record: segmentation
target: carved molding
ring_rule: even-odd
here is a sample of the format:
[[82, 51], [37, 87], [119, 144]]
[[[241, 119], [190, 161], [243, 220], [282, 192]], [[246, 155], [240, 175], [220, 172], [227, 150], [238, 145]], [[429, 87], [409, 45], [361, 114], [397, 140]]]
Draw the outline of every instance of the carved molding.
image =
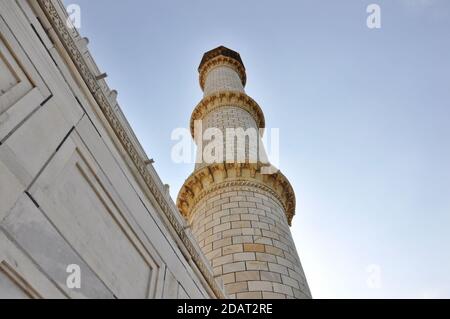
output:
[[197, 120], [202, 120], [207, 114], [216, 109], [223, 106], [233, 106], [241, 108], [248, 112], [254, 119], [258, 128], [265, 129], [265, 120], [264, 115], [258, 103], [246, 94], [238, 91], [220, 91], [204, 97], [194, 109], [190, 121], [190, 128], [192, 137], [194, 138], [194, 122]]
[[0, 272], [3, 272], [16, 286], [18, 288], [30, 298], [33, 299], [43, 299], [43, 297], [32, 287], [30, 283], [10, 266], [7, 262], [3, 260], [3, 261], [0, 262]]
[[230, 57], [221, 55], [209, 60], [200, 66], [199, 71], [199, 79], [200, 85], [202, 90], [204, 90], [205, 80], [206, 82], [206, 77], [209, 71], [214, 68], [222, 65], [227, 66], [235, 70], [238, 74], [244, 87], [245, 87], [246, 83], [246, 74], [244, 66], [238, 61]]
[[59, 15], [57, 10], [54, 5], [52, 0], [37, 0], [39, 5], [47, 17], [57, 35], [76, 67], [86, 84], [89, 90], [98, 104], [102, 112], [118, 138], [157, 202], [166, 217], [184, 245], [217, 298], [225, 298], [223, 291], [217, 283], [212, 273], [203, 261], [200, 255], [188, 236], [185, 232], [184, 225], [178, 221], [165, 196], [147, 169], [147, 166], [132, 142], [125, 129], [117, 117], [116, 113], [108, 98], [104, 93], [80, 52], [71, 34], [67, 28], [65, 20]]
[[192, 173], [184, 183], [179, 193], [177, 200], [177, 205], [182, 214], [189, 220], [197, 204], [208, 194], [224, 187], [239, 186], [257, 188], [269, 193], [278, 200], [285, 211], [289, 226], [291, 225], [292, 219], [295, 213], [295, 195], [292, 186], [284, 175], [279, 171], [273, 174], [261, 174], [261, 168], [265, 166], [261, 164], [243, 163], [220, 163], [207, 166]]

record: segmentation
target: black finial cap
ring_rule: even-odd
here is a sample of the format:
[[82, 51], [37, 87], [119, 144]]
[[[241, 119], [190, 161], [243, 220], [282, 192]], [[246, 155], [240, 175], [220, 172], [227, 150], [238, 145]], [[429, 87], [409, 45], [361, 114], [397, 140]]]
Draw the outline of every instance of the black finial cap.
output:
[[200, 70], [204, 64], [208, 62], [210, 60], [218, 56], [225, 56], [233, 59], [239, 62], [245, 70], [245, 67], [241, 58], [238, 52], [234, 51], [223, 46], [220, 46], [216, 48], [209, 51], [204, 54], [198, 69]]

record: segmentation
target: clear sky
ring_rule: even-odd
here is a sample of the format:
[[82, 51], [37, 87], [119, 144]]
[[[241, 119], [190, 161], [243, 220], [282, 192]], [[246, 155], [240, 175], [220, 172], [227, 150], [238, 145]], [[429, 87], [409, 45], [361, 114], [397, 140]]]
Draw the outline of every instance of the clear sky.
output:
[[[77, 3], [81, 6], [81, 33], [90, 39], [89, 47], [101, 69], [108, 73], [109, 86], [118, 90], [120, 104], [148, 155], [156, 160], [155, 166], [163, 181], [170, 184], [174, 200], [184, 180], [193, 170], [193, 164], [176, 164], [171, 161], [171, 131], [179, 127], [187, 127], [192, 110], [203, 96], [198, 82], [197, 68], [203, 53], [219, 45], [224, 45], [239, 52], [247, 68], [247, 93], [260, 104], [265, 114], [267, 128], [280, 128], [280, 168], [291, 181], [297, 196], [297, 206], [292, 231], [314, 298], [397, 298], [450, 297], [450, 0], [346, 0], [273, 1], [261, 0], [204, 0], [154, 1], [66, 0], [65, 4]], [[381, 29], [368, 29], [366, 8], [371, 2], [381, 6]]]

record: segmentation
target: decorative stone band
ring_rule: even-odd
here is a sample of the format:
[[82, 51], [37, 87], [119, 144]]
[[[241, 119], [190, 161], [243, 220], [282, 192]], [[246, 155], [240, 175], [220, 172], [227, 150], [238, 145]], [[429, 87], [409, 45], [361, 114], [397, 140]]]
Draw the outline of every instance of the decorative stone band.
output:
[[295, 213], [295, 195], [292, 186], [284, 175], [279, 171], [274, 174], [261, 174], [262, 164], [242, 163], [216, 163], [203, 168], [192, 173], [184, 183], [179, 193], [177, 200], [177, 206], [186, 219], [189, 220], [194, 209], [199, 202], [209, 193], [225, 187], [232, 187], [237, 186], [258, 188], [270, 194], [276, 198], [284, 208], [289, 225], [291, 225], [292, 219]]
[[109, 100], [97, 82], [94, 75], [90, 70], [76, 44], [71, 34], [67, 29], [66, 18], [62, 19], [54, 5], [53, 0], [38, 0], [38, 4], [46, 15], [48, 19], [73, 62], [99, 106], [102, 112], [111, 126], [119, 140], [152, 194], [166, 217], [184, 245], [217, 298], [225, 298], [223, 291], [217, 283], [212, 273], [205, 263], [185, 231], [185, 225], [179, 222], [172, 209], [170, 204], [151, 174], [148, 170], [147, 166], [132, 142], [126, 131], [119, 120]]
[[246, 83], [246, 74], [244, 66], [238, 61], [230, 57], [220, 55], [208, 61], [201, 65], [199, 69], [199, 80], [202, 91], [204, 88], [206, 77], [209, 71], [218, 66], [227, 66], [235, 70], [238, 74], [244, 87], [245, 87]]
[[220, 91], [207, 96], [202, 99], [199, 104], [195, 107], [191, 116], [190, 123], [191, 134], [194, 139], [194, 124], [196, 120], [202, 120], [207, 114], [216, 109], [223, 106], [233, 106], [241, 108], [245, 110], [254, 118], [258, 128], [265, 129], [265, 120], [263, 112], [257, 102], [244, 93], [236, 91]]

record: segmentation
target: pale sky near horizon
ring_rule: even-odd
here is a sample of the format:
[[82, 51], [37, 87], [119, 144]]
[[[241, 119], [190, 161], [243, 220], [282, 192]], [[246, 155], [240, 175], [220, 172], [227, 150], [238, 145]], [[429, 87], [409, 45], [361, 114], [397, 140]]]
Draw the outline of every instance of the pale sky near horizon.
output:
[[[193, 164], [176, 164], [171, 161], [171, 149], [175, 142], [170, 139], [173, 128], [187, 127], [193, 108], [201, 99], [197, 68], [203, 53], [219, 45], [224, 45], [240, 53], [247, 70], [246, 92], [258, 102], [264, 111], [267, 128], [280, 128], [280, 168], [293, 185], [297, 199], [296, 215], [291, 229], [314, 298], [450, 298], [450, 0], [374, 0], [244, 1], [182, 0], [156, 1], [64, 0], [65, 5], [75, 3], [81, 6], [81, 34], [90, 38], [89, 48], [101, 70], [108, 73], [108, 84], [119, 92], [118, 101], [149, 157], [156, 159], [155, 167], [163, 182], [170, 184], [174, 200], [184, 180], [193, 170]], [[371, 30], [366, 27], [366, 6], [372, 2], [381, 6], [381, 29]], [[367, 282], [371, 273], [380, 269], [380, 285], [372, 288]]]

